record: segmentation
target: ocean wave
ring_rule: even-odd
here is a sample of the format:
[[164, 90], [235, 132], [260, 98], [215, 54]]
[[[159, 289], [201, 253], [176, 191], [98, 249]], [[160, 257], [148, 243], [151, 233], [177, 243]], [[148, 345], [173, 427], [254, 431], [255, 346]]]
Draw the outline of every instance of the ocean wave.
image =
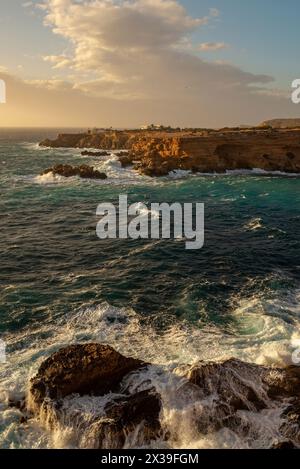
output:
[[42, 174], [34, 177], [34, 182], [35, 182], [42, 185], [54, 184], [63, 183], [68, 179], [70, 183], [71, 179], [73, 179], [74, 181], [75, 178], [65, 178], [65, 177], [55, 174], [54, 175], [52, 171], [47, 172], [49, 173]]
[[252, 218], [248, 223], [244, 225], [244, 228], [248, 231], [254, 231], [262, 229], [263, 227], [262, 219], [258, 217], [256, 218]]
[[[182, 396], [176, 401], [177, 381], [180, 377], [180, 370], [187, 365], [192, 365], [201, 360], [205, 362], [224, 360], [233, 357], [249, 362], [266, 365], [284, 365], [292, 362], [292, 354], [300, 339], [300, 311], [299, 300], [300, 292], [297, 290], [284, 299], [265, 300], [256, 298], [241, 298], [232, 313], [232, 328], [226, 331], [208, 324], [192, 324], [186, 321], [170, 321], [170, 325], [162, 331], [153, 326], [153, 318], [145, 318], [130, 308], [119, 308], [106, 303], [95, 305], [84, 305], [76, 311], [70, 311], [63, 317], [37, 327], [9, 334], [3, 337], [8, 346], [7, 363], [3, 365], [0, 375], [1, 390], [2, 428], [7, 428], [0, 431], [0, 447], [69, 447], [75, 444], [73, 430], [66, 426], [57, 429], [52, 435], [42, 430], [38, 422], [33, 419], [27, 424], [25, 433], [20, 425], [20, 413], [15, 409], [8, 408], [9, 399], [17, 400], [26, 393], [29, 379], [37, 370], [40, 364], [45, 358], [65, 345], [77, 343], [94, 342], [109, 344], [124, 355], [136, 357], [153, 364], [146, 377], [148, 382], [159, 390], [163, 401], [163, 424], [169, 429], [181, 428], [182, 439], [171, 441], [171, 447], [191, 448], [226, 447], [246, 447], [257, 444], [258, 447], [263, 447], [273, 439], [278, 427], [278, 413], [256, 414], [244, 414], [245, 421], [252, 426], [254, 434], [258, 425], [265, 430], [260, 433], [258, 440], [247, 438], [225, 429], [204, 436], [197, 433], [193, 424], [193, 416], [203, 413], [203, 402]], [[85, 398], [87, 401], [74, 397], [65, 402], [70, 411], [80, 404], [88, 414], [95, 405], [101, 407], [101, 398]], [[171, 373], [167, 382], [158, 371], [160, 366]], [[130, 386], [137, 386], [139, 377]], [[83, 447], [88, 443], [83, 439], [81, 443]], [[265, 433], [268, 428], [269, 434]]]
[[153, 184], [152, 178], [141, 175], [136, 171], [131, 168], [123, 168], [117, 155], [111, 153], [111, 155], [94, 159], [90, 164], [94, 169], [103, 172], [107, 175], [107, 179], [103, 180], [91, 179], [83, 179], [77, 176], [69, 178], [53, 174], [51, 171], [45, 174], [34, 176], [29, 180], [42, 185], [65, 184], [72, 184], [76, 183], [87, 184], [96, 184], [105, 186], [108, 185], [118, 185], [122, 184], [129, 185], [149, 184], [150, 182]]
[[186, 178], [192, 175], [192, 172], [188, 170], [184, 170], [179, 169], [169, 172], [168, 177], [170, 179], [181, 179]]
[[300, 173], [291, 173], [279, 171], [271, 171], [265, 170], [258, 168], [254, 168], [250, 170], [226, 170], [226, 175], [257, 175], [274, 176], [295, 177], [300, 177]]

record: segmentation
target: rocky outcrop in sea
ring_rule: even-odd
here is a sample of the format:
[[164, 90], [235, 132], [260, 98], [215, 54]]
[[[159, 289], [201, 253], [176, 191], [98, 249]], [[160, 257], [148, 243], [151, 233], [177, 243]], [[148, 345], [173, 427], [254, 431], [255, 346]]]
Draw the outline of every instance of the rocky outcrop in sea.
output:
[[[145, 363], [135, 358], [126, 357], [107, 345], [91, 343], [69, 346], [56, 352], [42, 363], [36, 375], [30, 380], [28, 394], [25, 401], [17, 404], [24, 414], [24, 421], [35, 418], [51, 432], [68, 432], [71, 445], [76, 447], [113, 449], [151, 446], [156, 447], [178, 447], [185, 431], [185, 445], [192, 447], [193, 439], [226, 432], [252, 442], [254, 448], [256, 439], [265, 437], [266, 447], [280, 449], [300, 447], [300, 368], [295, 366], [284, 368], [275, 368], [256, 365], [233, 359], [222, 362], [200, 362], [171, 369]], [[270, 433], [270, 420], [275, 425]]]
[[45, 170], [40, 174], [42, 175], [50, 173], [61, 176], [66, 177], [71, 177], [78, 176], [84, 179], [107, 179], [107, 174], [100, 172], [92, 167], [87, 165], [74, 166], [66, 164], [59, 164]]

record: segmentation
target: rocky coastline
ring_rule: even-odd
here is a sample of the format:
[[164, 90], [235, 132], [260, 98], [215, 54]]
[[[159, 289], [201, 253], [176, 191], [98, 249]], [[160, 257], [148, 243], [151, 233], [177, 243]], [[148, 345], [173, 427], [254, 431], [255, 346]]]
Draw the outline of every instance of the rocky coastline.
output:
[[[202, 362], [181, 366], [171, 370], [166, 367], [148, 364], [135, 358], [128, 358], [107, 345], [89, 343], [68, 346], [59, 350], [44, 361], [35, 376], [30, 379], [27, 394], [22, 401], [9, 404], [19, 408], [23, 425], [32, 419], [38, 420], [48, 431], [53, 432], [68, 428], [73, 446], [86, 448], [117, 449], [150, 445], [176, 447], [176, 443], [180, 438], [180, 428], [168, 423], [166, 407], [172, 408], [175, 414], [176, 406], [180, 409], [186, 404], [193, 433], [204, 436], [221, 431], [229, 431], [244, 437], [255, 438], [255, 432], [264, 430], [252, 428], [250, 416], [260, 415], [262, 427], [264, 419], [271, 412], [277, 413], [278, 427], [276, 434], [268, 443], [269, 449], [287, 449], [300, 447], [300, 367], [292, 366], [283, 369], [246, 363], [236, 359], [208, 363]], [[165, 392], [155, 383], [154, 375], [160, 376], [164, 383], [172, 383], [172, 387]]]
[[[119, 155], [122, 166], [132, 165], [134, 169], [145, 175], [158, 177], [168, 175], [171, 171], [180, 170], [190, 171], [194, 173], [224, 173], [228, 170], [247, 170], [258, 169], [270, 172], [300, 173], [300, 129], [276, 129], [269, 127], [255, 127], [257, 128], [245, 129], [197, 130], [167, 132], [163, 131], [104, 131], [94, 135], [86, 133], [72, 134], [61, 134], [54, 140], [47, 139], [40, 143], [41, 146], [55, 148], [74, 148], [106, 150], [124, 150], [129, 151], [127, 155], [123, 152]], [[92, 153], [86, 150], [87, 154]]]

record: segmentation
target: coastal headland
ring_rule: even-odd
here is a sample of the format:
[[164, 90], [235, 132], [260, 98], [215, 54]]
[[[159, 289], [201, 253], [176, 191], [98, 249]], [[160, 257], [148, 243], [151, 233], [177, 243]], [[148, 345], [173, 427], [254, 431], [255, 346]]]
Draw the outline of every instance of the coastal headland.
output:
[[119, 157], [123, 166], [131, 165], [142, 174], [149, 176], [165, 176], [172, 171], [181, 170], [203, 173], [223, 173], [229, 170], [247, 170], [258, 169], [270, 172], [277, 171], [288, 173], [300, 173], [300, 127], [294, 128], [275, 128], [269, 127], [237, 128], [226, 128], [218, 130], [201, 129], [148, 131], [144, 130], [105, 130], [95, 133], [83, 132], [75, 134], [59, 134], [56, 139], [52, 140], [47, 139], [41, 142], [40, 146], [55, 148], [73, 148], [111, 150], [128, 150], [128, 156], [123, 151]]

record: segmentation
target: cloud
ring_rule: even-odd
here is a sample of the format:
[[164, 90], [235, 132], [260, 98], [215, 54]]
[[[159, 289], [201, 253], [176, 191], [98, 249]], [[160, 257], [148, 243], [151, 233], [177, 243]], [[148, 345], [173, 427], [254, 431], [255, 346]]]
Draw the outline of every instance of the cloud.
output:
[[[72, 50], [67, 57], [65, 54], [48, 56], [43, 59], [52, 63], [55, 69], [68, 67], [77, 73], [76, 87], [97, 96], [113, 96], [117, 99], [169, 99], [190, 96], [193, 91], [197, 100], [208, 86], [206, 92], [219, 86], [245, 88], [252, 84], [266, 83], [272, 81], [271, 77], [251, 74], [230, 66], [221, 67], [203, 61], [185, 47], [189, 40], [189, 35], [198, 28], [205, 25], [220, 14], [217, 9], [211, 9], [207, 17], [198, 18], [190, 17], [184, 7], [176, 0], [96, 0], [77, 2], [70, 0], [48, 0], [45, 4], [45, 23], [52, 28], [54, 33], [62, 36], [70, 42]], [[225, 43], [202, 43], [200, 50], [219, 50], [226, 47]], [[82, 80], [81, 73], [91, 73], [91, 80]]]
[[[113, 92], [104, 96], [101, 91], [101, 86], [107, 91], [107, 84], [88, 82], [77, 88], [72, 82], [55, 79], [25, 81], [6, 73], [0, 72], [0, 79], [5, 80], [7, 91], [7, 103], [0, 106], [0, 126], [73, 127], [111, 127], [136, 127], [146, 122], [161, 122], [175, 126], [220, 127], [226, 125], [255, 124], [278, 116], [289, 117], [297, 117], [299, 108], [283, 97], [278, 92], [276, 96], [263, 94], [259, 86], [253, 86], [246, 92], [243, 84], [233, 83], [232, 68], [229, 67], [226, 87], [223, 81], [213, 87], [206, 87], [200, 90], [197, 83], [188, 83], [185, 88], [185, 94], [163, 96], [163, 92], [158, 98], [149, 99], [141, 94], [134, 98], [124, 95], [124, 99], [115, 99]], [[220, 70], [216, 64], [216, 71]], [[96, 91], [90, 89], [95, 87]], [[221, 66], [220, 71], [225, 67]]]
[[[208, 62], [199, 57], [199, 48], [192, 43], [192, 33], [213, 21], [221, 14], [213, 8], [202, 18], [191, 17], [178, 0], [52, 0], [47, 0], [43, 5], [45, 24], [67, 41], [67, 47], [59, 53], [55, 52], [44, 57], [62, 77], [26, 82], [10, 77], [10, 99], [6, 108], [11, 114], [15, 110], [19, 120], [23, 114], [20, 110], [27, 106], [27, 121], [32, 115], [32, 125], [89, 125], [137, 126], [144, 122], [160, 121], [170, 125], [216, 127], [226, 125], [237, 125], [244, 122], [255, 123], [279, 115], [292, 116], [296, 111], [295, 106], [278, 91], [272, 92], [273, 78], [265, 74], [254, 74], [224, 62]], [[221, 49], [224, 43], [202, 43], [202, 51]]]
[[24, 80], [23, 84], [29, 85], [33, 85], [33, 87], [41, 89], [52, 90], [67, 90], [74, 89], [74, 85], [67, 81], [55, 78], [51, 79], [38, 79]]
[[223, 42], [206, 42], [198, 45], [197, 50], [202, 51], [216, 51], [228, 48], [229, 46], [229, 45]]
[[45, 23], [53, 27], [54, 32], [68, 38], [75, 46], [75, 56], [79, 64], [83, 63], [90, 64], [85, 56], [89, 51], [95, 54], [95, 49], [112, 51], [118, 48], [129, 51], [153, 49], [172, 46], [181, 40], [183, 36], [193, 31], [201, 25], [208, 23], [210, 17], [196, 18], [190, 17], [182, 6], [175, 0], [131, 0], [123, 1], [106, 0], [84, 1], [79, 4], [69, 0], [48, 0], [46, 13]]
[[53, 64], [53, 68], [56, 69], [72, 66], [72, 60], [71, 60], [65, 55], [60, 55], [58, 56], [52, 55], [48, 56], [43, 56], [43, 59], [45, 62], [49, 62]]

